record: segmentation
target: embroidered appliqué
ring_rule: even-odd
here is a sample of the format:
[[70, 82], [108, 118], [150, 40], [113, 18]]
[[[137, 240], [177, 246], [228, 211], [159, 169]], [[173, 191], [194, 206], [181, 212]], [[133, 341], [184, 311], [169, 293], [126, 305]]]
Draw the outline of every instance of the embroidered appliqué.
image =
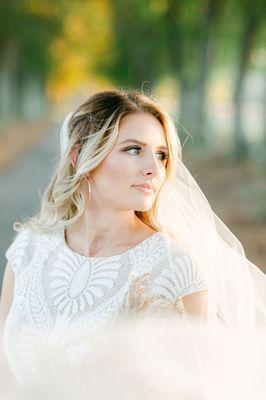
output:
[[135, 315], [143, 316], [146, 315], [151, 314], [164, 317], [172, 315], [179, 315], [183, 314], [182, 302], [180, 298], [170, 300], [164, 297], [159, 294], [153, 294], [149, 289], [150, 281], [151, 283], [150, 273], [146, 273], [134, 279], [131, 286], [126, 299], [123, 311], [125, 314], [134, 316]]

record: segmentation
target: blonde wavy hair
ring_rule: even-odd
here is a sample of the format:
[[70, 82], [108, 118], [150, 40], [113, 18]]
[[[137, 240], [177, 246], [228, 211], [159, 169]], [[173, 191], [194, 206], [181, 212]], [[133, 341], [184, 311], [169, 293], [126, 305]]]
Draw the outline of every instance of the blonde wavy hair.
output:
[[[39, 212], [22, 223], [17, 220], [12, 227], [17, 232], [28, 227], [39, 233], [45, 233], [55, 230], [59, 227], [67, 227], [77, 220], [84, 212], [86, 205], [86, 194], [81, 183], [84, 176], [98, 166], [113, 148], [118, 138], [120, 125], [123, 118], [132, 113], [141, 111], [153, 115], [163, 126], [168, 149], [168, 158], [165, 166], [166, 170], [165, 180], [156, 197], [150, 210], [146, 211], [135, 211], [136, 215], [148, 226], [160, 232], [161, 227], [157, 219], [157, 214], [162, 190], [170, 185], [176, 174], [176, 169], [181, 158], [181, 147], [175, 125], [171, 118], [159, 105], [153, 96], [137, 90], [112, 90], [99, 92], [93, 95], [73, 112], [69, 121], [68, 130], [69, 141], [67, 149], [59, 158], [52, 172], [50, 181], [43, 194]], [[74, 145], [79, 145], [76, 167], [71, 164], [70, 152]]]

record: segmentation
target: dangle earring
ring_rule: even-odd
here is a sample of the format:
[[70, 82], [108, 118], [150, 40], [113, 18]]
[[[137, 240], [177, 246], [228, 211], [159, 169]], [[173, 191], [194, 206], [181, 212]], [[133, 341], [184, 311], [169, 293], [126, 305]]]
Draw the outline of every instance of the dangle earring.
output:
[[88, 176], [87, 179], [88, 185], [89, 199], [89, 206], [91, 203], [92, 198], [91, 185], [90, 180], [90, 176]]

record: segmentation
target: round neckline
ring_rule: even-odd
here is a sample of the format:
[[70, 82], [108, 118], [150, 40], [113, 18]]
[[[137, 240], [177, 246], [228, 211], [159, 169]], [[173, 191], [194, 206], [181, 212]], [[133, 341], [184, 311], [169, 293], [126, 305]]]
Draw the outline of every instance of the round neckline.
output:
[[156, 236], [162, 232], [158, 231], [152, 234], [142, 241], [133, 247], [125, 251], [115, 255], [107, 256], [87, 256], [80, 253], [74, 250], [70, 247], [68, 245], [65, 239], [65, 228], [63, 228], [60, 235], [64, 246], [68, 251], [83, 259], [90, 260], [108, 260], [122, 256], [130, 253], [141, 247], [147, 242], [151, 240]]

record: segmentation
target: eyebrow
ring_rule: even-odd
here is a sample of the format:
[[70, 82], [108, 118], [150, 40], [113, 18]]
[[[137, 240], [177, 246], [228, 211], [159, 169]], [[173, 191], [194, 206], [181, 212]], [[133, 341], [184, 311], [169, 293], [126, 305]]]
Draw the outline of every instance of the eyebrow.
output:
[[[136, 139], [130, 138], [128, 139], [127, 139], [123, 141], [120, 143], [119, 144], [127, 143], [128, 142], [132, 142], [140, 144], [144, 146], [148, 145], [147, 144], [147, 143], [142, 142]], [[169, 149], [165, 146], [161, 146], [163, 145], [157, 147], [160, 149], [168, 151], [167, 150]]]

